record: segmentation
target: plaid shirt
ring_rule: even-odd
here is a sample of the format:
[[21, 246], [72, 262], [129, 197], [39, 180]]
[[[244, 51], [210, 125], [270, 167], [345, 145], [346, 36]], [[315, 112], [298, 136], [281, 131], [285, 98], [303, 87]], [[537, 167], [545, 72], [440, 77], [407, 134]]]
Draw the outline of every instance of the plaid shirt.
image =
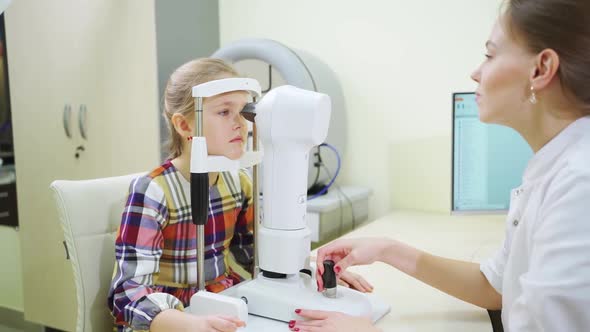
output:
[[[170, 162], [166, 162], [146, 176], [135, 179], [130, 186], [130, 191], [116, 240], [116, 258], [115, 269], [109, 293], [108, 305], [112, 312], [119, 331], [147, 331], [154, 317], [163, 310], [173, 308], [181, 310], [190, 303], [190, 298], [197, 290], [196, 227], [192, 222], [190, 198], [190, 184]], [[245, 171], [240, 171], [238, 177], [226, 172], [219, 173], [218, 181], [210, 187], [208, 220], [205, 228], [205, 277], [207, 291], [219, 292], [249, 277], [246, 273], [238, 274], [229, 265], [236, 261], [247, 269], [252, 265], [253, 233], [252, 183]], [[239, 178], [240, 186], [235, 183]]]

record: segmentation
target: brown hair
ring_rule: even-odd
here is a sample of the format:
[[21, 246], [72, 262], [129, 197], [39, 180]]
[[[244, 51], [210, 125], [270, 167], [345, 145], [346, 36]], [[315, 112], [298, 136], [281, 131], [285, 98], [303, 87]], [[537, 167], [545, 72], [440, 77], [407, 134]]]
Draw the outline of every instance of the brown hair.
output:
[[507, 0], [505, 4], [505, 16], [508, 27], [514, 36], [522, 37], [529, 50], [536, 53], [548, 48], [552, 49], [559, 55], [560, 65], [557, 74], [561, 82], [562, 87], [567, 95], [572, 97], [586, 115], [590, 113], [590, 0]]
[[177, 133], [171, 120], [172, 116], [177, 113], [188, 116], [194, 111], [194, 100], [192, 96], [192, 87], [210, 81], [223, 78], [234, 77], [240, 76], [233, 67], [221, 60], [209, 58], [203, 58], [190, 61], [182, 65], [173, 72], [168, 81], [165, 89], [164, 98], [164, 108], [163, 115], [167, 122], [169, 131], [169, 139], [167, 143], [167, 147], [170, 159], [178, 157], [182, 152], [182, 148], [183, 144], [181, 136]]

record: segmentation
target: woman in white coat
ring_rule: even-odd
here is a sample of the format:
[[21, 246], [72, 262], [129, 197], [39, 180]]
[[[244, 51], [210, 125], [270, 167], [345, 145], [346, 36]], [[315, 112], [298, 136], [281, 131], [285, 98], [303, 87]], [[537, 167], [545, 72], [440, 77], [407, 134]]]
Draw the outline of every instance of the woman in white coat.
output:
[[[447, 259], [429, 254], [393, 239], [363, 239], [337, 240], [318, 251], [318, 276], [323, 272], [323, 259], [333, 259], [337, 274], [350, 266], [382, 261], [453, 296], [487, 309], [502, 309], [502, 320], [505, 330], [510, 332], [547, 331], [590, 331], [590, 170], [590, 2], [586, 0], [507, 0], [505, 9], [495, 25], [486, 44], [486, 59], [471, 77], [479, 84], [476, 92], [481, 121], [511, 127], [521, 134], [535, 153], [524, 173], [521, 186], [512, 190], [510, 208], [506, 222], [505, 242], [494, 256], [480, 264]], [[349, 317], [338, 313], [303, 310], [296, 310], [304, 318], [292, 324], [292, 331], [376, 331], [368, 319]]]

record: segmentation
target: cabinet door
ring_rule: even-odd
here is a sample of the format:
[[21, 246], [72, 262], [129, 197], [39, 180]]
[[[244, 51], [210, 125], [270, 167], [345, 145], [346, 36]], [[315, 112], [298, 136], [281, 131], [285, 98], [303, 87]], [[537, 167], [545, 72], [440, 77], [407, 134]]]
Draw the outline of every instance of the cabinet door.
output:
[[66, 10], [69, 1], [62, 0], [52, 1], [19, 0], [13, 2], [6, 12], [7, 53], [11, 95], [19, 217], [23, 275], [23, 296], [26, 320], [66, 330], [73, 330], [76, 315], [64, 315], [76, 311], [76, 301], [70, 264], [65, 258], [62, 233], [48, 186], [56, 178], [75, 178], [75, 166], [70, 160], [76, 143], [64, 134], [62, 113], [66, 103], [73, 104], [75, 95], [71, 93], [74, 79], [72, 64], [77, 60], [72, 32], [71, 23], [75, 16], [71, 11]]
[[86, 9], [92, 14], [90, 30], [84, 36], [86, 65], [80, 70], [85, 74], [79, 77], [78, 85], [83, 87], [80, 99], [87, 106], [86, 125], [86, 139], [79, 139], [85, 150], [78, 161], [84, 177], [90, 178], [133, 173], [150, 170], [159, 164], [159, 141], [158, 122], [160, 118], [158, 104], [157, 67], [154, 2], [142, 0], [112, 0], [106, 1], [84, 0]]
[[[13, 114], [17, 180], [21, 243], [23, 262], [23, 286], [25, 318], [30, 321], [68, 331], [75, 330], [77, 305], [72, 271], [63, 246], [63, 237], [49, 186], [55, 179], [76, 179], [102, 177], [125, 174], [153, 168], [158, 163], [157, 94], [154, 5], [153, 1], [87, 0], [54, 0], [50, 1], [21, 0], [13, 2], [6, 14], [7, 50], [8, 54]], [[63, 126], [63, 109], [66, 102], [72, 106], [71, 139], [65, 136]], [[83, 103], [87, 109], [87, 140], [81, 137], [78, 125], [79, 109]], [[75, 154], [77, 146], [83, 146], [84, 150], [76, 159]]]

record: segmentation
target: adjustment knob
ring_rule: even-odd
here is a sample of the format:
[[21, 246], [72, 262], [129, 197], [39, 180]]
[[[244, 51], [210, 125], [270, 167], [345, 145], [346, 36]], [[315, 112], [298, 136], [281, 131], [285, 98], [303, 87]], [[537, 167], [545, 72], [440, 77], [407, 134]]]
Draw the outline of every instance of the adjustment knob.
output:
[[336, 297], [336, 291], [337, 287], [336, 276], [334, 269], [335, 263], [331, 260], [325, 260], [323, 263], [324, 268], [324, 272], [322, 276], [323, 284], [325, 290], [323, 294], [327, 297], [333, 298]]

